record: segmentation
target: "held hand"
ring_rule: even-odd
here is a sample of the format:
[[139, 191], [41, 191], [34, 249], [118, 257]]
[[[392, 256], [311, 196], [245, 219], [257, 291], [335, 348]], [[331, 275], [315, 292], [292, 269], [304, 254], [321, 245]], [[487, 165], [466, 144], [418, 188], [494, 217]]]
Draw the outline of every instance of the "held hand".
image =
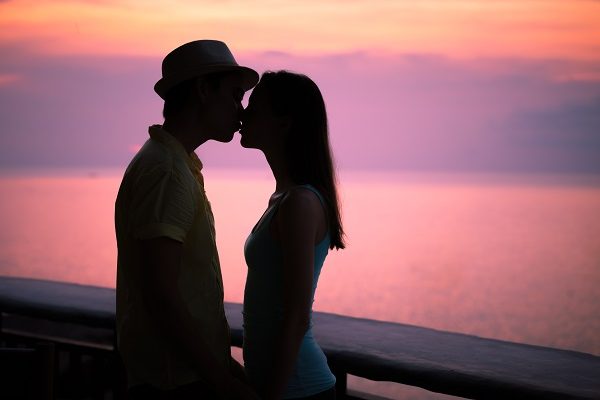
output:
[[248, 385], [250, 384], [246, 374], [245, 371], [244, 367], [233, 358], [231, 358], [230, 365], [230, 367], [231, 373], [233, 377], [238, 379], [242, 382]]
[[249, 386], [243, 383], [238, 379], [231, 379], [226, 399], [229, 400], [260, 400], [260, 398], [253, 389]]

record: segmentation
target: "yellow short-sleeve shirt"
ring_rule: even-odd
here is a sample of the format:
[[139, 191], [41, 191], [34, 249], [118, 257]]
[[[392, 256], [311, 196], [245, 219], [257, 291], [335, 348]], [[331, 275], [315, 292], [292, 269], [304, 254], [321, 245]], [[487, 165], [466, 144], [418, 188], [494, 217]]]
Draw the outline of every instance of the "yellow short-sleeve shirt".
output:
[[152, 324], [152, 312], [146, 308], [141, 296], [140, 285], [144, 271], [141, 262], [141, 240], [166, 236], [180, 242], [184, 245], [179, 280], [180, 295], [203, 333], [203, 340], [213, 349], [216, 359], [225, 366], [229, 366], [230, 354], [229, 328], [224, 314], [222, 277], [216, 245], [213, 215], [204, 191], [200, 162], [194, 153], [188, 154], [180, 143], [160, 126], [156, 125], [149, 128], [150, 138], [132, 160], [124, 175], [115, 204], [115, 225], [118, 250], [117, 273], [117, 336], [119, 349], [128, 373], [128, 385], [149, 384], [166, 389], [201, 380], [195, 369], [177, 355], [158, 333]]

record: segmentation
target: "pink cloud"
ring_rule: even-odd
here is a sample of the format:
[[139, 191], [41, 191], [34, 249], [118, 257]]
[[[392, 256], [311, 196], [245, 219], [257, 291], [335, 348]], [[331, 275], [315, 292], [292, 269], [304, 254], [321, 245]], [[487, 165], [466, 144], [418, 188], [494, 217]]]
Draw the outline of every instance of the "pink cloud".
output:
[[21, 75], [11, 73], [5, 74], [0, 73], [0, 87], [11, 85], [17, 82], [21, 81], [22, 77]]
[[[577, 140], [568, 141], [570, 147], [547, 149], [529, 143], [529, 149], [520, 148], [519, 137], [526, 121], [528, 129], [534, 124], [536, 134], [526, 139], [537, 143], [544, 138], [539, 133], [550, 127], [535, 115], [566, 111], [574, 128], [580, 111], [600, 97], [600, 82], [594, 79], [558, 81], [554, 78], [562, 71], [593, 71], [599, 68], [592, 63], [570, 64], [556, 60], [536, 61], [517, 59], [452, 60], [442, 56], [421, 54], [384, 55], [361, 52], [310, 57], [270, 52], [237, 54], [238, 61], [260, 71], [285, 68], [308, 74], [320, 85], [327, 103], [331, 130], [331, 138], [339, 165], [344, 168], [415, 169], [539, 169], [550, 168], [577, 169], [580, 164], [593, 169], [599, 163], [589, 160], [589, 141], [579, 146]], [[0, 136], [0, 158], [4, 164], [79, 165], [125, 165], [131, 157], [132, 143], [143, 143], [147, 138], [147, 125], [161, 122], [162, 103], [151, 88], [160, 75], [160, 58], [120, 57], [44, 57], [36, 56], [0, 61], [0, 70], [19, 72], [28, 86], [0, 86], [0, 116], [5, 128]], [[207, 167], [267, 167], [260, 153], [241, 149], [237, 138], [230, 144], [208, 143], [198, 150]], [[551, 156], [564, 162], [554, 166]]]

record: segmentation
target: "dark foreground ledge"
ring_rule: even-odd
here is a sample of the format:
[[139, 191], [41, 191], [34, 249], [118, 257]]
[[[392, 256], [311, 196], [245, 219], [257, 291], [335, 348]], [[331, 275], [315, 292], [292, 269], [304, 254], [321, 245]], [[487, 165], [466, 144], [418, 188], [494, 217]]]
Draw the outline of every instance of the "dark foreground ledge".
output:
[[[578, 352], [501, 341], [401, 324], [362, 319], [317, 312], [314, 316], [314, 333], [342, 384], [346, 373], [378, 381], [390, 381], [424, 388], [431, 391], [469, 398], [501, 399], [512, 398], [543, 399], [600, 399], [600, 357]], [[81, 328], [69, 330], [73, 340], [106, 349], [112, 349], [115, 314], [115, 289], [29, 279], [0, 277], [0, 311], [4, 314], [2, 330], [8, 332], [20, 329], [8, 323], [16, 316], [28, 317], [29, 325], [38, 318], [40, 327], [49, 321], [64, 323]], [[233, 345], [242, 346], [241, 304], [226, 303], [226, 312], [231, 328]], [[54, 331], [52, 337], [60, 336]]]

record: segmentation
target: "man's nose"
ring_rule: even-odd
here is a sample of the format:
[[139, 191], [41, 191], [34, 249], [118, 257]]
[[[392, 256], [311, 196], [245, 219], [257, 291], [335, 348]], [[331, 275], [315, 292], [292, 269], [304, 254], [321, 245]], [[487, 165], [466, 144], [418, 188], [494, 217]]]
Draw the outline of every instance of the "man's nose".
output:
[[247, 113], [246, 109], [243, 108], [243, 106], [241, 106], [238, 115], [238, 117], [242, 123], [243, 123], [246, 118]]

